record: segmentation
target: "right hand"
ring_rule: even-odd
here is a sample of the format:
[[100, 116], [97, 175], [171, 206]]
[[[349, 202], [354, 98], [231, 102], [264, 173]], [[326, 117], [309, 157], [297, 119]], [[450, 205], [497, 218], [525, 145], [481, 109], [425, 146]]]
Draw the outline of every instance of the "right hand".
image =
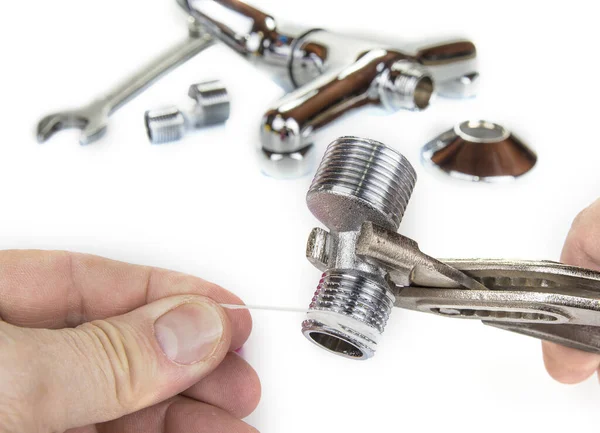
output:
[[[600, 271], [600, 199], [578, 215], [573, 224], [564, 246], [561, 261], [566, 264], [592, 269]], [[553, 378], [562, 383], [571, 384], [582, 382], [595, 373], [599, 373], [600, 363], [600, 355], [588, 353], [565, 347], [549, 342], [543, 342], [544, 361], [548, 372]]]

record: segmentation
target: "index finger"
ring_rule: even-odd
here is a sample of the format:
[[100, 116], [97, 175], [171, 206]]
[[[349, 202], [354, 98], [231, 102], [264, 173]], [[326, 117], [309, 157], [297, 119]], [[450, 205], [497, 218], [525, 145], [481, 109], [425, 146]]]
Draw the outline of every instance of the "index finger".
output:
[[[208, 297], [219, 303], [243, 304], [239, 298], [221, 287], [196, 277], [157, 268], [129, 264], [89, 255], [58, 251], [1, 251], [0, 256], [0, 318], [16, 326], [55, 329], [77, 326], [86, 322], [120, 315], [162, 298], [176, 295], [191, 294]], [[242, 310], [231, 311], [227, 310], [232, 326], [232, 350], [241, 347], [248, 337], [252, 326], [249, 312]]]

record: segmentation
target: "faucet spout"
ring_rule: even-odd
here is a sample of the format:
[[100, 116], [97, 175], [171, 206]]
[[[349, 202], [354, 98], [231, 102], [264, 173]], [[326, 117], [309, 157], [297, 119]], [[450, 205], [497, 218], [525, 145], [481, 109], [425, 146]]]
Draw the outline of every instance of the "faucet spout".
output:
[[272, 16], [239, 0], [177, 0], [182, 7], [205, 27], [208, 32], [253, 63], [268, 72], [287, 92], [294, 88], [289, 76], [288, 67], [292, 58], [297, 36], [303, 34], [307, 30], [288, 26], [282, 28]]
[[267, 39], [276, 31], [276, 23], [273, 17], [240, 1], [234, 0], [178, 0], [181, 6], [189, 12], [208, 30], [232, 48], [242, 54], [251, 55], [259, 53], [262, 47], [258, 43], [260, 38]]
[[310, 82], [299, 89], [287, 95], [264, 115], [261, 127], [261, 142], [264, 150], [277, 153], [295, 152], [313, 144], [314, 134], [323, 127], [354, 109], [368, 105], [380, 106], [389, 111], [404, 109], [419, 111], [428, 107], [434, 93], [434, 85], [431, 75], [411, 57], [396, 51], [374, 49], [364, 54], [352, 64], [337, 71], [326, 74]]

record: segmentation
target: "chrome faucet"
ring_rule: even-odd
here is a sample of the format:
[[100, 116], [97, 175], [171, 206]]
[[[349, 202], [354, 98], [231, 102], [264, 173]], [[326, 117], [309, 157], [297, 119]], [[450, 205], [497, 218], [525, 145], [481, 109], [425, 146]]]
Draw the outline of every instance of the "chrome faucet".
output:
[[384, 43], [370, 41], [317, 29], [305, 29], [278, 25], [273, 17], [238, 0], [177, 0], [184, 9], [204, 25], [209, 32], [252, 62], [267, 70], [280, 85], [291, 92], [277, 102], [263, 117], [260, 130], [261, 138], [260, 156], [263, 162], [263, 172], [274, 177], [297, 177], [309, 173], [316, 164], [314, 141], [317, 131], [351, 110], [368, 105], [379, 106], [391, 112], [403, 109], [419, 111], [428, 107], [434, 94], [454, 98], [462, 98], [474, 95], [478, 76], [476, 65], [476, 49], [473, 43], [465, 40], [442, 43], [419, 49], [398, 49]]

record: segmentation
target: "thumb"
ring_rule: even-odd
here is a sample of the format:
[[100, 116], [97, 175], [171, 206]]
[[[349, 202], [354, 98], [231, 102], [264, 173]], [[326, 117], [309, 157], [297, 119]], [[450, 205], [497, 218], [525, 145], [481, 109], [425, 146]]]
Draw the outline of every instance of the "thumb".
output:
[[[61, 431], [94, 423], [115, 419], [167, 399], [187, 389], [216, 368], [228, 351], [230, 339], [230, 327], [225, 311], [211, 300], [197, 296], [177, 296], [160, 300], [118, 317], [86, 323], [74, 329], [52, 330], [38, 330], [14, 327], [0, 322], [0, 341], [4, 349], [0, 353], [0, 369], [7, 375], [10, 386], [2, 387], [11, 393], [5, 401], [12, 402], [9, 417], [20, 423], [35, 423], [32, 431]], [[0, 384], [4, 380], [0, 371]]]

